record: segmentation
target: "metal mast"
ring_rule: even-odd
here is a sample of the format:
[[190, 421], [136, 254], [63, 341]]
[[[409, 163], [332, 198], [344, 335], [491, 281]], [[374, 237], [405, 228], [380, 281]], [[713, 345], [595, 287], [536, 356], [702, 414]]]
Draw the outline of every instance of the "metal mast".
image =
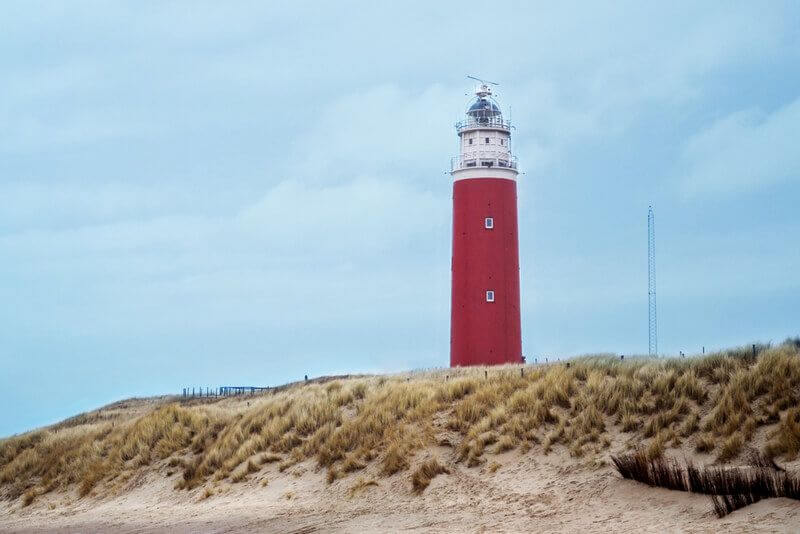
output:
[[648, 312], [649, 326], [649, 355], [654, 356], [658, 356], [657, 337], [657, 316], [656, 293], [655, 247], [654, 213], [651, 205], [648, 212], [648, 300], [649, 308]]

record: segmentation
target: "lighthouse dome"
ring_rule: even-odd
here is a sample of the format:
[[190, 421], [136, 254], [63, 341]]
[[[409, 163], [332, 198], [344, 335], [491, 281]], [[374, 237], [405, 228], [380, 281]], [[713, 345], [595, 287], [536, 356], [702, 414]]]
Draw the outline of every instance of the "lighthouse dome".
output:
[[501, 112], [498, 106], [492, 101], [486, 98], [478, 98], [469, 108], [467, 111], [467, 115], [480, 122], [482, 122], [501, 117]]

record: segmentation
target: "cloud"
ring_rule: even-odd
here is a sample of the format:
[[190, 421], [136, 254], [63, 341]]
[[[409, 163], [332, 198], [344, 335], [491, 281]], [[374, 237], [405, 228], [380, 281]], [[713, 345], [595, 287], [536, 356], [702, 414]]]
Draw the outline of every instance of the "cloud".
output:
[[384, 176], [361, 178], [346, 183], [328, 186], [314, 186], [294, 181], [286, 181], [272, 189], [256, 203], [245, 208], [237, 218], [238, 226], [260, 245], [268, 246], [276, 253], [291, 253], [291, 249], [304, 251], [317, 256], [337, 256], [353, 254], [361, 256], [385, 253], [406, 248], [411, 244], [425, 240], [431, 229], [442, 227], [447, 221], [447, 205], [428, 191], [416, 189], [396, 178]]
[[[397, 301], [392, 309], [408, 310], [420, 304], [410, 294], [433, 291], [445, 279], [448, 236], [448, 202], [391, 177], [384, 176], [319, 187], [288, 180], [268, 190], [264, 196], [230, 216], [161, 215], [143, 219], [106, 221], [63, 229], [36, 229], [0, 236], [0, 251], [9, 261], [0, 270], [23, 284], [16, 292], [20, 305], [15, 320], [36, 326], [42, 307], [59, 317], [55, 323], [74, 331], [97, 332], [104, 329], [139, 330], [167, 324], [177, 327], [172, 318], [179, 318], [182, 324], [218, 326], [234, 321], [259, 324], [265, 321], [320, 324], [334, 316], [341, 325], [357, 317], [363, 320], [373, 316], [374, 303], [393, 295]], [[55, 304], [47, 287], [37, 287], [34, 280], [48, 280], [48, 285], [69, 283]], [[442, 265], [437, 276], [429, 276], [436, 265]]]
[[80, 183], [47, 184], [39, 182], [18, 180], [0, 184], [0, 196], [6, 205], [0, 212], [0, 235], [21, 231], [48, 228], [62, 231], [74, 227], [95, 225], [117, 221], [148, 219], [163, 215], [191, 212], [197, 209], [197, 199], [188, 199], [184, 191], [172, 186], [149, 187], [140, 184], [117, 181], [95, 184], [90, 187]]
[[685, 175], [682, 181], [683, 192], [691, 196], [706, 194], [740, 194], [772, 186], [782, 182], [800, 182], [800, 152], [797, 148], [797, 141], [800, 137], [800, 98], [768, 114], [756, 108], [734, 112], [715, 122], [709, 127], [692, 136], [687, 142], [682, 155]]
[[434, 84], [422, 89], [405, 89], [392, 84], [375, 86], [341, 95], [326, 102], [307, 131], [303, 132], [293, 146], [291, 164], [286, 171], [315, 183], [333, 182], [367, 173], [403, 173], [402, 181], [419, 181], [421, 175], [427, 183], [447, 182], [443, 172], [449, 170], [449, 158], [457, 150], [457, 137], [452, 126], [462, 111], [452, 96], [457, 90]]

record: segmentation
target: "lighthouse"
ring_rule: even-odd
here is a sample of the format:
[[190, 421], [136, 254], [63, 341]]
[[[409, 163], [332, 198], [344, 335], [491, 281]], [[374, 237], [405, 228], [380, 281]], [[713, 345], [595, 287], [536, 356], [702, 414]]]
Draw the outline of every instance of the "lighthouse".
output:
[[504, 118], [492, 92], [492, 82], [478, 80], [479, 84], [462, 120], [455, 124], [460, 146], [459, 155], [452, 159], [453, 199], [452, 284], [451, 293], [451, 366], [489, 365], [522, 362], [520, 314], [520, 292], [517, 209], [517, 163], [510, 146], [511, 123]]

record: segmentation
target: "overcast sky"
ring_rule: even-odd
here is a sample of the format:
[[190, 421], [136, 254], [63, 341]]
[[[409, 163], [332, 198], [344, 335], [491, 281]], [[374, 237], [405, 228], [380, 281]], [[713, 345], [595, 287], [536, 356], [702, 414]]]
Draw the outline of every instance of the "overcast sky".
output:
[[524, 172], [519, 181], [523, 354], [557, 357], [593, 352], [642, 353], [647, 351], [647, 207], [652, 203], [656, 216], [660, 350], [665, 353], [696, 352], [756, 341], [777, 341], [800, 333], [800, 6], [795, 2], [578, 3], [480, 2], [4, 2], [0, 23], [0, 386], [0, 436], [20, 432], [123, 397], [178, 392], [183, 386], [268, 385], [329, 373], [389, 371], [448, 365], [451, 187], [448, 163], [458, 148], [453, 123], [462, 117], [472, 89], [467, 73], [500, 82], [498, 101], [516, 126], [513, 144]]

